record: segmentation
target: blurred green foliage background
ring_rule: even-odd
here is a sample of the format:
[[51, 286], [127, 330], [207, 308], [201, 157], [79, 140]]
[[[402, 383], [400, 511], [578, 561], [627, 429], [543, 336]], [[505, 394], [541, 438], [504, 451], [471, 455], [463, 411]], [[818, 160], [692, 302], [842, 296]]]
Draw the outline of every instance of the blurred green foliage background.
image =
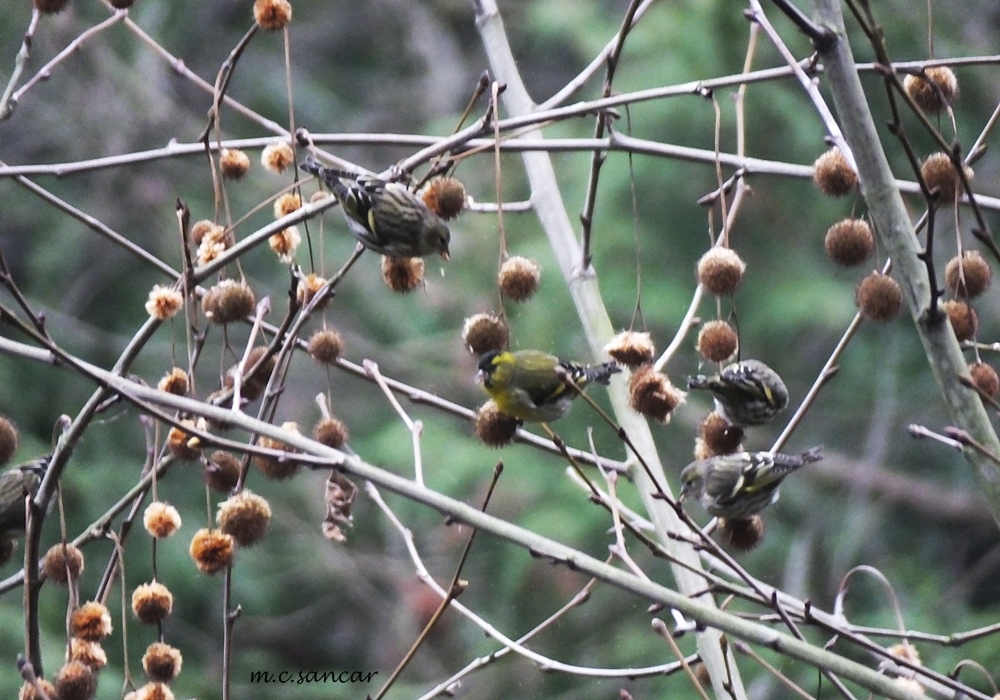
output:
[[[792, 451], [823, 443], [829, 458], [786, 485], [761, 547], [737, 558], [754, 575], [829, 610], [843, 574], [858, 563], [876, 565], [897, 588], [907, 628], [945, 634], [996, 622], [1000, 604], [1000, 540], [961, 455], [907, 436], [908, 423], [940, 429], [947, 419], [908, 316], [885, 325], [864, 324], [788, 447]], [[291, 482], [269, 483], [253, 472], [249, 487], [270, 499], [275, 519], [265, 542], [238, 555], [233, 600], [243, 609], [235, 628], [234, 697], [357, 698], [386, 679], [438, 602], [417, 579], [399, 535], [363, 494], [346, 545], [328, 543], [321, 534], [323, 473], [304, 473]], [[316, 132], [449, 133], [486, 65], [469, 3], [455, 0], [295, 0], [289, 47], [296, 126]], [[805, 180], [757, 176], [731, 238], [749, 267], [735, 301], [744, 357], [760, 357], [782, 373], [797, 407], [854, 314], [853, 288], [866, 271], [835, 269], [822, 252], [827, 226], [864, 206], [860, 199], [826, 200]], [[63, 163], [194, 142], [205, 125], [211, 95], [196, 88], [121, 24], [92, 38], [24, 98], [0, 128], [0, 159], [7, 165]], [[459, 333], [465, 316], [498, 308], [495, 274], [499, 251], [496, 216], [468, 212], [453, 225], [452, 262], [428, 261], [427, 289], [401, 297], [384, 288], [375, 255], [365, 255], [340, 288], [325, 319], [345, 334], [349, 360], [376, 360], [384, 374], [473, 408], [484, 400]], [[594, 262], [614, 324], [629, 327], [641, 278], [642, 320], [662, 350], [671, 340], [695, 289], [694, 264], [710, 243], [707, 211], [695, 201], [717, 186], [712, 165], [611, 153], [602, 173], [594, 227]], [[6, 177], [0, 179], [0, 247], [18, 284], [60, 344], [89, 362], [110, 367], [144, 318], [145, 295], [165, 277]], [[429, 486], [478, 504], [498, 458], [507, 466], [489, 511], [600, 557], [607, 556], [608, 518], [564, 477], [563, 460], [519, 445], [493, 452], [473, 438], [470, 424], [427, 407], [403, 402], [410, 415], [424, 422], [423, 457]], [[177, 267], [181, 264], [174, 205], [181, 198], [196, 219], [213, 217], [212, 181], [203, 154], [155, 159], [61, 177], [33, 176], [35, 182]], [[185, 652], [184, 670], [173, 686], [178, 697], [220, 698], [223, 581], [196, 573], [186, 545], [207, 519], [199, 467], [178, 463], [160, 485], [160, 496], [181, 509], [183, 530], [157, 547], [159, 577], [175, 595], [175, 612], [164, 626], [165, 640]], [[749, 30], [740, 3], [688, 0], [654, 5], [628, 39], [614, 87], [618, 93], [740, 72]], [[515, 54], [535, 100], [543, 101], [580, 71], [616, 32], [627, 4], [621, 0], [510, 0], [500, 4]], [[497, 540], [480, 537], [462, 574], [471, 584], [460, 600], [513, 638], [532, 628], [583, 587], [584, 579]], [[352, 447], [371, 463], [410, 475], [413, 461], [408, 432], [374, 384], [316, 366], [304, 355], [294, 361], [277, 418], [310, 427], [319, 416], [312, 397], [328, 386], [333, 410], [350, 426]], [[635, 667], [670, 662], [670, 652], [652, 632], [645, 603], [600, 585], [588, 601], [531, 642], [539, 652], [575, 666]], [[134, 410], [122, 406], [94, 424], [74, 454], [63, 482], [69, 533], [79, 533], [135, 482], [145, 458], [146, 440]], [[252, 21], [251, 2], [138, 1], [128, 17], [208, 83]], [[530, 303], [506, 306], [514, 343], [584, 360], [586, 348], [573, 307], [541, 229], [530, 213], [509, 213], [505, 219], [510, 253], [535, 257], [543, 267], [542, 289]], [[608, 698], [624, 686], [637, 697], [694, 697], [682, 677], [602, 680], [539, 670], [532, 662], [509, 656], [464, 680], [459, 698]], [[0, 356], [0, 410], [21, 426], [23, 459], [42, 453], [59, 414], [75, 415], [94, 387], [67, 371]], [[789, 79], [750, 86], [746, 97], [747, 153], [753, 156], [809, 165], [824, 149], [822, 124], [797, 84]], [[388, 697], [416, 697], [473, 659], [499, 648], [478, 629], [450, 611]], [[712, 149], [715, 118], [711, 101], [692, 95], [625, 108], [616, 128], [648, 139]], [[289, 121], [281, 34], [258, 34], [238, 63], [228, 95], [280, 124]], [[932, 22], [936, 57], [994, 53], [1000, 32], [996, 3], [974, 0], [955, 13], [939, 2]], [[440, 582], [448, 581], [469, 531], [418, 505], [387, 495]], [[996, 63], [959, 68], [958, 137], [967, 146], [978, 134], [1000, 95]], [[28, 76], [108, 11], [92, 0], [73, 0], [65, 13], [43, 17], [33, 39]], [[928, 58], [925, 5], [889, 0], [875, 5], [896, 60]], [[140, 679], [139, 656], [155, 634], [120, 612], [117, 588], [108, 604], [117, 614], [98, 697], [117, 697], [123, 678], [121, 630], [127, 623], [129, 668]], [[655, 428], [662, 458], [675, 475], [690, 459], [697, 424], [709, 407], [707, 398], [693, 395], [668, 426]], [[251, 671], [378, 670], [372, 687], [308, 684], [274, 691], [250, 684]], [[12, 661], [23, 644], [20, 592], [0, 595], [0, 696], [14, 697], [20, 682]], [[269, 294], [278, 319], [287, 307], [288, 269], [263, 245], [240, 261], [258, 297]], [[131, 371], [152, 384], [186, 354], [181, 323], [163, 326]], [[857, 624], [895, 625], [884, 591], [872, 579], [854, 578], [845, 613]], [[319, 269], [331, 274], [354, 248], [338, 212], [329, 212], [323, 228], [309, 223]], [[42, 593], [46, 671], [59, 667], [65, 642], [65, 590], [46, 585]], [[292, 181], [262, 171], [254, 151], [248, 179], [227, 187], [236, 219]], [[946, 673], [964, 656], [995, 669], [1000, 643], [994, 636], [956, 649], [918, 644], [924, 663]], [[599, 450], [621, 459], [621, 444], [580, 405], [557, 428], [571, 444], [585, 448], [590, 424]], [[581, 211], [591, 155], [553, 155], [569, 215]], [[31, 11], [21, 2], [0, 16], [0, 75], [10, 75]], [[488, 152], [461, 165], [457, 172], [476, 202], [494, 201], [493, 160]], [[125, 549], [126, 591], [150, 579], [150, 540], [137, 528]], [[351, 146], [335, 152], [377, 172], [409, 153], [404, 147]], [[197, 383], [201, 397], [217, 385], [223, 339], [213, 327], [205, 353]], [[505, 202], [529, 196], [516, 154], [502, 157]], [[92, 595], [112, 546], [89, 545], [81, 595]], [[977, 304], [982, 341], [997, 339], [997, 287]], [[258, 125], [227, 109], [221, 123], [225, 139], [267, 136]], [[754, 697], [783, 697], [768, 675], [749, 661], [740, 666]], [[976, 166], [976, 191], [998, 195], [998, 158], [990, 151]], [[692, 336], [667, 369], [677, 384], [700, 368]], [[719, 90], [723, 151], [735, 150], [733, 93]], [[592, 118], [577, 118], [546, 129], [549, 136], [592, 136]], [[797, 56], [809, 56], [808, 42], [774, 11], [774, 21]], [[631, 552], [651, 576], [670, 584], [669, 568], [634, 545]], [[879, 124], [888, 118], [881, 83], [872, 74], [864, 78]], [[796, 681], [815, 690], [815, 672], [766, 654]], [[896, 175], [911, 180], [901, 148], [884, 134]], [[762, 38], [753, 67], [781, 66], [777, 52]], [[747, 449], [767, 449], [782, 425], [751, 433]], [[940, 270], [955, 249], [955, 235], [945, 228], [937, 240]], [[270, 206], [248, 217], [241, 232], [269, 222]], [[599, 96], [601, 72], [573, 100]], [[861, 35], [851, 33], [858, 61], [871, 60]], [[57, 517], [46, 524], [44, 547], [58, 541]], [[918, 146], [929, 147], [913, 121], [906, 124]], [[230, 338], [238, 349], [247, 329], [233, 328]], [[717, 306], [706, 299], [699, 315], [712, 318]], [[959, 499], [957, 509], [936, 508], [945, 497]]]

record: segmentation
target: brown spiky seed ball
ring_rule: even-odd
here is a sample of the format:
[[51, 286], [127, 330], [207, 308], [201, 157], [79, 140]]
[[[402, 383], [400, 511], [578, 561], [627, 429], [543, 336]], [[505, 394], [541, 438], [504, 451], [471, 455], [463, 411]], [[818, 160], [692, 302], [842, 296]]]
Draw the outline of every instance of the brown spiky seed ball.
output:
[[879, 322], [885, 322], [894, 318], [900, 311], [902, 304], [902, 292], [900, 286], [893, 278], [876, 271], [865, 277], [858, 286], [856, 292], [856, 302], [863, 317]]
[[414, 290], [423, 284], [425, 264], [422, 258], [407, 258], [383, 256], [381, 262], [381, 272], [384, 281], [393, 292], [404, 294]]
[[699, 427], [699, 437], [703, 440], [708, 451], [708, 455], [699, 459], [724, 454], [731, 454], [737, 451], [744, 436], [742, 427], [731, 424], [717, 412], [713, 411], [704, 418]]
[[342, 447], [349, 437], [349, 433], [346, 425], [334, 416], [328, 416], [321, 419], [314, 428], [313, 432], [313, 436], [316, 441], [333, 448], [338, 449]]
[[957, 79], [952, 69], [945, 66], [936, 66], [925, 69], [924, 76], [908, 74], [904, 77], [903, 84], [905, 90], [920, 108], [928, 112], [937, 112], [953, 102], [958, 93], [958, 86]]
[[158, 390], [180, 396], [186, 395], [189, 388], [189, 381], [187, 372], [180, 368], [174, 367], [159, 381], [157, 386]]
[[248, 547], [252, 546], [261, 540], [267, 531], [271, 516], [271, 510], [267, 500], [247, 490], [244, 490], [219, 504], [216, 520], [222, 532], [233, 537], [237, 544], [243, 547]]
[[[282, 480], [290, 478], [296, 474], [301, 466], [299, 462], [289, 458], [280, 458], [264, 455], [255, 455], [253, 461], [264, 476], [273, 480]], [[294, 452], [295, 450], [279, 440], [265, 436], [259, 440], [260, 447], [287, 452]], [[296, 423], [291, 420], [282, 424], [282, 428], [297, 434], [300, 432]]]
[[233, 537], [216, 529], [203, 528], [196, 533], [192, 540], [189, 550], [190, 555], [200, 571], [209, 574], [214, 574], [224, 569], [232, 563], [235, 549], [235, 542]]
[[58, 700], [88, 700], [95, 696], [97, 684], [97, 679], [90, 667], [79, 661], [68, 661], [56, 674], [54, 684]]
[[973, 298], [985, 292], [990, 287], [992, 274], [990, 266], [977, 250], [964, 251], [961, 257], [955, 256], [947, 263], [945, 271], [945, 279], [948, 289], [957, 296]]
[[452, 177], [441, 177], [433, 180], [428, 184], [423, 193], [423, 200], [426, 206], [444, 220], [449, 220], [454, 218], [462, 212], [466, 205], [467, 198], [464, 186], [460, 181]]
[[243, 151], [239, 149], [224, 149], [221, 151], [219, 164], [223, 175], [226, 179], [233, 180], [240, 180], [248, 173], [250, 166], [250, 160], [248, 155]]
[[151, 317], [161, 321], [167, 320], [177, 314], [183, 307], [183, 296], [180, 291], [164, 285], [154, 285], [148, 296], [144, 308]]
[[972, 380], [978, 389], [989, 397], [996, 398], [1000, 390], [1000, 377], [992, 366], [982, 362], [977, 362], [970, 364], [969, 369]]
[[852, 218], [846, 218], [836, 223], [828, 229], [825, 239], [825, 249], [828, 256], [834, 263], [844, 266], [855, 266], [867, 260], [873, 253], [875, 246], [875, 238], [870, 226], [864, 219]]
[[84, 569], [85, 563], [82, 551], [73, 544], [65, 544], [60, 543], [50, 547], [45, 556], [43, 566], [43, 572], [48, 580], [60, 585], [65, 585], [70, 580], [76, 580]]
[[730, 248], [716, 246], [705, 253], [698, 262], [697, 269], [697, 277], [702, 286], [716, 296], [722, 296], [729, 295], [735, 292], [741, 284], [746, 266], [738, 254]]
[[290, 145], [286, 143], [275, 143], [269, 145], [264, 148], [261, 154], [261, 161], [264, 168], [274, 173], [279, 174], [283, 172], [291, 166], [294, 162], [294, 152]]
[[99, 641], [111, 634], [112, 630], [111, 618], [107, 608], [102, 604], [94, 601], [90, 601], [75, 609], [72, 614], [70, 624], [71, 635], [89, 641]]
[[273, 31], [281, 29], [288, 25], [292, 16], [292, 8], [288, 0], [255, 0], [253, 8], [255, 21], [260, 28], [269, 31]]
[[764, 533], [764, 522], [760, 515], [755, 514], [747, 518], [735, 519], [721, 518], [719, 524], [719, 532], [724, 541], [737, 551], [748, 551], [756, 547], [762, 541]]
[[654, 369], [653, 365], [647, 364], [636, 369], [629, 380], [629, 402], [632, 409], [647, 417], [665, 424], [669, 421], [671, 412], [685, 400], [686, 393], [673, 386], [666, 374]]
[[538, 289], [541, 270], [536, 260], [521, 256], [512, 256], [503, 263], [498, 274], [498, 284], [502, 295], [516, 302], [526, 301], [531, 298]]
[[231, 453], [223, 451], [216, 451], [209, 458], [203, 469], [203, 474], [206, 484], [212, 489], [219, 492], [227, 493], [231, 492], [238, 482], [241, 469], [240, 461]]
[[[264, 346], [255, 346], [250, 352], [244, 365], [245, 374], [241, 383], [241, 395], [250, 401], [256, 400], [265, 390], [275, 366], [275, 358], [273, 354], [268, 355], [268, 348]], [[234, 378], [238, 371], [238, 362], [228, 369], [224, 377], [224, 386], [228, 389], [232, 389], [234, 385]]]
[[78, 638], [71, 638], [69, 651], [68, 660], [81, 662], [93, 670], [96, 671], [107, 665], [107, 655], [99, 643], [86, 641]]
[[[304, 306], [308, 305], [327, 282], [326, 278], [314, 273], [309, 273], [303, 278], [299, 279], [296, 293], [297, 301], [300, 305]], [[328, 294], [323, 300], [318, 302], [316, 308], [321, 309], [327, 306], [331, 297]]]
[[279, 219], [291, 214], [301, 208], [302, 204], [301, 198], [297, 193], [289, 192], [282, 195], [276, 199], [273, 206], [275, 219]]
[[58, 13], [65, 9], [68, 5], [68, 0], [33, 0], [34, 7], [42, 14], [53, 14]]
[[169, 682], [179, 675], [183, 661], [181, 651], [165, 643], [159, 642], [154, 642], [147, 649], [142, 659], [142, 665], [147, 677], [156, 682]]
[[474, 355], [479, 356], [491, 351], [505, 349], [509, 341], [509, 333], [506, 323], [498, 316], [488, 313], [479, 313], [467, 318], [463, 324], [462, 337], [466, 345]]
[[[948, 154], [943, 152], [931, 154], [921, 165], [921, 173], [926, 185], [931, 192], [937, 190], [939, 204], [946, 205], [954, 202], [957, 194], [961, 188], [961, 180]], [[974, 176], [972, 169], [967, 166], [963, 166], [966, 177], [970, 182]]]
[[[18, 700], [43, 700], [43, 696], [38, 691], [34, 685], [30, 683], [25, 683], [22, 687], [18, 696]], [[45, 679], [37, 679], [37, 683], [48, 700], [52, 700], [57, 697], [54, 685], [49, 681]]]
[[191, 241], [194, 246], [198, 247], [207, 236], [215, 240], [221, 240], [224, 235], [225, 229], [221, 226], [208, 219], [203, 219], [192, 224], [189, 233]]
[[125, 700], [174, 700], [175, 696], [173, 692], [167, 684], [160, 682], [151, 682], [134, 691], [134, 698], [130, 698], [126, 696]]
[[332, 365], [336, 362], [342, 353], [344, 344], [340, 333], [333, 329], [325, 328], [314, 332], [308, 341], [308, 351], [313, 360], [322, 364]]
[[967, 302], [955, 300], [945, 301], [943, 305], [954, 331], [956, 338], [960, 341], [972, 340], [975, 336], [978, 329], [978, 316], [973, 308]]
[[697, 350], [703, 357], [712, 362], [721, 363], [725, 362], [736, 353], [738, 346], [738, 338], [736, 332], [729, 323], [723, 320], [714, 320], [704, 324], [699, 333], [697, 340]]
[[4, 416], [0, 416], [0, 465], [7, 463], [17, 451], [18, 443], [18, 432], [14, 423]]
[[655, 347], [649, 332], [623, 331], [612, 338], [605, 346], [604, 351], [620, 364], [633, 368], [652, 361], [655, 353]]
[[476, 411], [474, 429], [477, 436], [484, 444], [494, 448], [500, 448], [510, 443], [513, 439], [520, 424], [518, 420], [500, 412], [493, 400], [489, 400]]
[[813, 180], [823, 194], [834, 197], [844, 196], [851, 193], [857, 185], [857, 176], [839, 149], [835, 147], [822, 154], [815, 162]]
[[898, 644], [889, 646], [886, 650], [888, 654], [896, 658], [905, 660], [917, 665], [921, 665], [921, 661], [920, 656], [916, 648], [908, 642], [905, 641]]
[[268, 242], [269, 246], [277, 255], [280, 261], [287, 264], [292, 263], [297, 249], [301, 243], [302, 239], [297, 226], [292, 225], [269, 237]]
[[244, 319], [252, 313], [256, 302], [253, 292], [246, 282], [226, 279], [208, 290], [202, 300], [202, 308], [209, 321], [218, 324], [224, 324]]
[[133, 591], [131, 604], [133, 613], [140, 622], [151, 625], [157, 624], [169, 616], [172, 610], [173, 597], [168, 587], [156, 581], [146, 584], [141, 584]]
[[172, 536], [181, 527], [181, 518], [176, 508], [164, 501], [154, 501], [145, 509], [143, 520], [145, 528], [150, 535], [157, 539], [161, 539]]

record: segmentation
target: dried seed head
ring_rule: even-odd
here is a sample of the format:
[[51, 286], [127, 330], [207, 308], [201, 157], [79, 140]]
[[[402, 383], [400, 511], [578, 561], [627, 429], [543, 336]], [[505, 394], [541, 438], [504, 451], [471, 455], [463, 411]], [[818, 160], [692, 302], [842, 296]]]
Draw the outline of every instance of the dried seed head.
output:
[[18, 445], [18, 432], [14, 423], [4, 416], [0, 416], [0, 465], [4, 464], [10, 460], [12, 456], [16, 453]]
[[703, 325], [698, 335], [697, 342], [697, 350], [703, 357], [712, 362], [723, 363], [730, 359], [736, 352], [738, 348], [738, 338], [736, 332], [729, 323], [723, 320], [713, 320]]
[[83, 552], [73, 544], [61, 544], [52, 545], [44, 557], [43, 572], [48, 580], [60, 585], [66, 585], [70, 579], [76, 581], [84, 569], [85, 562]]
[[735, 519], [721, 518], [719, 524], [720, 536], [733, 548], [739, 551], [748, 551], [756, 547], [763, 538], [765, 528], [763, 518], [759, 515], [755, 514], [747, 518]]
[[906, 641], [890, 646], [886, 650], [890, 656], [900, 659], [905, 660], [917, 665], [921, 665], [921, 660], [917, 649], [910, 643]]
[[[43, 700], [43, 697], [32, 683], [25, 683], [22, 687], [18, 696], [18, 700]], [[37, 682], [43, 693], [46, 700], [52, 700], [57, 697], [55, 687], [50, 681], [43, 679], [37, 679]]]
[[699, 436], [704, 443], [707, 454], [696, 458], [703, 459], [713, 456], [737, 452], [744, 435], [742, 427], [731, 424], [717, 412], [713, 411], [706, 416], [699, 427]]
[[[243, 370], [246, 373], [241, 382], [241, 395], [249, 401], [254, 401], [263, 393], [274, 370], [275, 364], [275, 359], [273, 354], [262, 360], [267, 354], [268, 350], [267, 346], [256, 346], [250, 352], [245, 363]], [[234, 385], [234, 378], [238, 371], [238, 363], [230, 367], [224, 376], [224, 386], [228, 389], [232, 389]]]
[[837, 264], [845, 266], [853, 266], [862, 263], [872, 255], [875, 247], [875, 239], [870, 226], [864, 219], [848, 218], [835, 223], [828, 229], [825, 239], [825, 249], [829, 258]]
[[179, 650], [165, 643], [159, 642], [154, 642], [147, 649], [142, 659], [143, 668], [148, 677], [155, 682], [170, 682], [180, 673], [182, 665], [182, 656]]
[[989, 265], [983, 258], [978, 251], [965, 251], [961, 257], [956, 256], [949, 261], [945, 270], [945, 278], [947, 287], [954, 295], [969, 298], [973, 298], [985, 292], [990, 286], [992, 273]]
[[313, 432], [313, 436], [316, 441], [333, 448], [340, 449], [348, 439], [349, 433], [345, 424], [334, 416], [329, 416], [321, 419], [314, 428]]
[[284, 263], [289, 264], [293, 261], [295, 253], [300, 244], [302, 239], [297, 226], [293, 225], [288, 227], [269, 237], [268, 242], [270, 247], [277, 255], [280, 261]]
[[227, 493], [231, 492], [238, 482], [241, 469], [239, 460], [229, 452], [221, 451], [216, 451], [209, 458], [203, 469], [204, 480], [210, 488], [216, 491]]
[[132, 593], [132, 611], [136, 618], [144, 624], [157, 624], [171, 614], [173, 600], [172, 595], [168, 588], [156, 581], [146, 584], [140, 584]]
[[172, 456], [179, 460], [192, 461], [197, 460], [200, 455], [200, 439], [184, 428], [189, 428], [202, 431], [207, 430], [207, 424], [203, 417], [195, 420], [186, 419], [179, 422], [182, 427], [172, 427], [167, 438], [167, 447]]
[[879, 272], [873, 272], [861, 281], [856, 291], [856, 302], [863, 317], [880, 322], [887, 322], [898, 314], [902, 305], [902, 292], [898, 283], [892, 278]]
[[150, 316], [158, 320], [162, 321], [172, 317], [183, 307], [183, 296], [180, 291], [164, 285], [154, 285], [145, 304], [145, 309]]
[[[295, 475], [301, 466], [299, 462], [289, 458], [280, 458], [262, 455], [255, 455], [253, 459], [256, 465], [264, 476], [273, 480], [281, 480], [289, 478]], [[264, 436], [259, 441], [260, 447], [287, 452], [296, 451], [283, 442]], [[282, 424], [282, 429], [299, 434], [297, 423], [289, 421]]]
[[540, 267], [536, 261], [522, 256], [514, 256], [507, 259], [502, 265], [498, 277], [498, 281], [501, 294], [515, 302], [525, 301], [531, 298], [538, 288], [540, 277]]
[[291, 214], [301, 208], [302, 204], [301, 198], [297, 193], [289, 192], [282, 195], [276, 199], [273, 206], [275, 219], [279, 219], [283, 217]]
[[994, 368], [987, 364], [982, 362], [976, 362], [969, 365], [969, 369], [971, 377], [977, 388], [988, 396], [996, 398], [1000, 390], [1000, 378]]
[[488, 400], [476, 413], [474, 428], [477, 436], [482, 442], [491, 447], [500, 448], [512, 441], [520, 424], [518, 420], [500, 412], [493, 400]]
[[94, 671], [97, 671], [107, 665], [107, 655], [99, 643], [87, 641], [77, 638], [71, 638], [68, 656], [68, 661], [78, 661], [84, 664]]
[[189, 233], [191, 242], [196, 247], [200, 245], [206, 237], [218, 240], [222, 240], [225, 234], [225, 228], [207, 219], [202, 219], [192, 224]]
[[250, 160], [246, 153], [238, 149], [224, 149], [221, 151], [219, 164], [224, 178], [231, 180], [240, 180], [246, 175], [250, 167]]
[[111, 617], [106, 607], [100, 603], [92, 601], [86, 603], [73, 611], [70, 624], [71, 635], [89, 641], [98, 641], [110, 635], [112, 631]]
[[162, 501], [154, 501], [145, 509], [143, 521], [147, 532], [156, 539], [161, 539], [174, 535], [181, 525], [181, 518], [176, 508], [169, 504]]
[[253, 8], [255, 21], [263, 30], [272, 31], [283, 29], [290, 22], [292, 15], [292, 8], [288, 0], [255, 0]]
[[158, 383], [157, 388], [162, 391], [176, 395], [183, 396], [187, 394], [189, 387], [188, 375], [186, 371], [177, 367], [173, 367]]
[[52, 14], [59, 13], [67, 7], [69, 0], [33, 0], [34, 7], [42, 14]]
[[944, 302], [943, 306], [951, 324], [956, 337], [960, 341], [972, 340], [975, 336], [978, 329], [978, 317], [974, 309], [967, 303], [963, 301], [953, 300]]
[[224, 569], [232, 563], [235, 547], [235, 542], [232, 536], [215, 529], [203, 528], [196, 533], [190, 545], [189, 553], [199, 570], [208, 574], [214, 574]]
[[624, 331], [615, 336], [606, 344], [604, 351], [620, 364], [633, 368], [652, 361], [655, 353], [655, 346], [648, 332]]
[[956, 76], [950, 68], [943, 66], [928, 67], [924, 72], [924, 77], [913, 74], [907, 74], [904, 78], [903, 85], [905, 90], [920, 108], [928, 112], [937, 112], [953, 102], [958, 93], [958, 85]]
[[253, 311], [256, 301], [252, 290], [246, 282], [227, 279], [221, 281], [216, 285], [208, 290], [202, 300], [202, 308], [207, 319], [213, 323], [224, 324], [247, 318]]
[[[298, 303], [303, 306], [308, 305], [312, 300], [320, 289], [327, 283], [327, 279], [314, 273], [310, 273], [303, 278], [299, 280], [296, 293]], [[325, 308], [329, 302], [330, 297], [329, 295], [317, 304], [317, 309]]]
[[423, 201], [428, 208], [444, 220], [449, 220], [454, 218], [462, 212], [466, 205], [467, 198], [465, 188], [460, 181], [452, 177], [443, 177], [432, 180], [423, 191]]
[[267, 530], [271, 516], [271, 510], [267, 501], [263, 498], [247, 490], [244, 490], [219, 504], [217, 515], [217, 522], [221, 531], [226, 534], [232, 536], [236, 543], [243, 547], [251, 547], [262, 539]]
[[666, 374], [656, 370], [649, 364], [636, 368], [629, 381], [629, 401], [632, 408], [640, 414], [665, 424], [669, 421], [671, 412], [686, 399], [686, 393], [673, 386]]
[[822, 154], [814, 163], [814, 181], [821, 192], [827, 196], [840, 197], [851, 193], [857, 185], [857, 176], [839, 149], [835, 147]]
[[499, 317], [490, 313], [479, 313], [467, 318], [463, 324], [462, 337], [470, 351], [477, 357], [493, 350], [500, 350], [506, 348], [509, 340], [509, 333], [505, 322]]
[[314, 332], [310, 338], [308, 345], [308, 352], [314, 360], [322, 364], [333, 365], [343, 352], [343, 340], [339, 332], [330, 328], [324, 328]]
[[130, 698], [126, 695], [126, 700], [174, 700], [175, 696], [169, 686], [161, 682], [150, 682], [133, 692], [134, 698]]
[[381, 272], [384, 281], [391, 290], [397, 293], [405, 294], [421, 286], [424, 280], [424, 273], [425, 265], [422, 258], [409, 258], [382, 256], [381, 265]]
[[279, 174], [283, 172], [294, 163], [294, 153], [291, 147], [288, 143], [281, 142], [268, 145], [263, 150], [261, 156], [261, 161], [264, 168], [274, 173]]
[[[938, 195], [938, 202], [943, 205], [950, 204], [954, 202], [958, 193], [961, 189], [961, 180], [948, 153], [939, 152], [931, 155], [921, 164], [921, 174], [929, 190], [933, 193], [936, 188]], [[966, 177], [970, 182], [974, 176], [973, 170], [967, 166], [963, 166]]]
[[733, 249], [716, 246], [707, 251], [700, 259], [697, 266], [697, 276], [699, 281], [708, 291], [717, 296], [729, 295], [735, 292], [741, 284], [746, 265]]
[[55, 696], [60, 700], [89, 700], [96, 694], [97, 681], [93, 671], [85, 664], [79, 661], [69, 661], [57, 673], [55, 677]]

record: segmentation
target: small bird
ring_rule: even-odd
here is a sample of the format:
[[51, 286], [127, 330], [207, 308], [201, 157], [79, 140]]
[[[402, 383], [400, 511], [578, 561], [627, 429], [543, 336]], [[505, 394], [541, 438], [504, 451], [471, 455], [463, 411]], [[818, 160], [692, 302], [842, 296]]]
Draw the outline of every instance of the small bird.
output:
[[784, 478], [804, 465], [820, 461], [823, 457], [822, 446], [816, 446], [799, 455], [764, 452], [745, 452], [717, 456], [690, 463], [681, 473], [681, 501], [689, 498], [698, 499], [706, 511], [715, 516], [728, 519], [743, 519], [761, 511], [778, 499], [780, 485]]
[[421, 199], [400, 182], [391, 182], [325, 167], [309, 156], [299, 168], [322, 179], [340, 203], [350, 230], [357, 240], [370, 250], [391, 257], [424, 257], [436, 253], [449, 260], [450, 231], [442, 219], [427, 207]]
[[13, 467], [0, 474], [0, 538], [15, 538], [24, 534], [26, 521], [25, 506], [25, 496], [34, 494], [49, 464], [50, 456], [45, 456]]
[[477, 379], [496, 404], [500, 412], [523, 421], [548, 422], [562, 418], [568, 411], [572, 401], [585, 386], [592, 382], [607, 385], [611, 376], [621, 370], [614, 361], [595, 365], [584, 365], [560, 360], [555, 356], [536, 350], [492, 351], [480, 356]]
[[716, 409], [729, 423], [745, 427], [761, 425], [769, 422], [787, 406], [789, 398], [785, 385], [778, 374], [762, 362], [750, 359], [728, 365], [719, 374], [710, 376], [700, 375], [688, 378], [687, 385], [689, 389], [706, 389], [712, 392], [715, 398]]

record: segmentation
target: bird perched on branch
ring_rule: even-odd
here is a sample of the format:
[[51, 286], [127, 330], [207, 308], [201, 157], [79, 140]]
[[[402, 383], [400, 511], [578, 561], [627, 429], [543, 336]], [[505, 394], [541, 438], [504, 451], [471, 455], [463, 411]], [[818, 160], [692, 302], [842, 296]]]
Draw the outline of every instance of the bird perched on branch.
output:
[[761, 425], [770, 421], [787, 406], [789, 398], [787, 390], [780, 376], [764, 363], [753, 359], [730, 364], [717, 375], [700, 375], [688, 378], [687, 387], [694, 390], [705, 389], [711, 391], [715, 398], [716, 409], [729, 423], [743, 427]]
[[477, 379], [496, 404], [500, 412], [523, 421], [548, 422], [564, 417], [572, 401], [584, 387], [591, 383], [607, 385], [611, 375], [621, 371], [615, 362], [610, 362], [594, 365], [584, 365], [560, 360], [555, 356], [536, 350], [515, 351], [490, 351], [479, 358]]
[[0, 538], [15, 538], [24, 533], [26, 524], [25, 497], [34, 494], [49, 464], [50, 456], [48, 455], [13, 467], [0, 474]]
[[764, 452], [745, 452], [716, 456], [690, 463], [681, 473], [681, 500], [690, 499], [698, 500], [709, 513], [720, 518], [733, 519], [747, 518], [759, 512], [777, 500], [781, 483], [790, 474], [805, 465], [822, 460], [822, 446], [817, 446], [799, 455]]
[[386, 181], [326, 167], [309, 157], [300, 165], [301, 169], [319, 177], [339, 201], [351, 232], [366, 248], [386, 256], [412, 258], [438, 254], [449, 260], [450, 231], [442, 219], [427, 207], [422, 200], [402, 183]]

